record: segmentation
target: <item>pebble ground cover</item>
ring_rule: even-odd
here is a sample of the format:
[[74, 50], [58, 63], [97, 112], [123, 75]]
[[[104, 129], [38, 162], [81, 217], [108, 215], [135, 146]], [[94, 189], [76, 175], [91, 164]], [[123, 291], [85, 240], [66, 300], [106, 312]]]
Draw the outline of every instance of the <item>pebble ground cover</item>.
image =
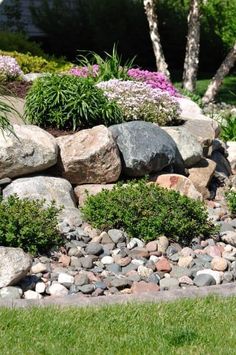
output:
[[1, 352], [5, 354], [64, 354], [101, 354], [105, 355], [116, 354], [192, 354], [196, 355], [205, 354], [235, 354], [236, 342], [235, 334], [236, 319], [233, 311], [236, 306], [236, 297], [226, 299], [209, 297], [204, 299], [190, 300], [184, 300], [171, 303], [147, 304], [136, 304], [109, 306], [98, 308], [93, 307], [80, 309], [72, 308], [34, 308], [25, 310], [19, 309], [10, 310], [6, 309], [0, 309], [1, 322], [0, 327], [0, 344]]

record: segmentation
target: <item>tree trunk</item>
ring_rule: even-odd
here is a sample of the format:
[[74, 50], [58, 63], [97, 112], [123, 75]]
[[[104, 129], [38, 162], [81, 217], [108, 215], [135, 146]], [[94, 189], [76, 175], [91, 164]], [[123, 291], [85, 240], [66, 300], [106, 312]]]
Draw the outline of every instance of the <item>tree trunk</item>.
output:
[[236, 60], [236, 41], [233, 47], [228, 54], [220, 66], [212, 80], [209, 85], [202, 99], [203, 103], [205, 104], [210, 102], [213, 101], [216, 95], [217, 94], [225, 76], [229, 73], [230, 69], [233, 67]]
[[155, 9], [155, 0], [144, 0], [144, 7], [147, 18], [147, 19], [149, 26], [150, 35], [152, 43], [154, 53], [156, 61], [156, 66], [158, 71], [163, 73], [164, 74], [169, 78], [170, 74], [168, 70], [168, 66], [165, 60], [160, 40], [160, 38], [158, 30], [158, 20], [157, 15]]
[[188, 31], [185, 57], [183, 77], [183, 88], [191, 92], [195, 91], [197, 75], [199, 60], [200, 38], [200, 0], [191, 0], [190, 9], [188, 17]]

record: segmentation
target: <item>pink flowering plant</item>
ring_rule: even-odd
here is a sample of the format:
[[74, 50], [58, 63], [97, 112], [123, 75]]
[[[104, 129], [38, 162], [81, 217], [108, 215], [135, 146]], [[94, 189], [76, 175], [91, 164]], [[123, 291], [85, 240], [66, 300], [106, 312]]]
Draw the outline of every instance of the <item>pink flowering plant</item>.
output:
[[162, 126], [178, 120], [180, 115], [180, 107], [176, 99], [167, 92], [164, 92], [157, 88], [153, 88], [149, 85], [143, 82], [129, 81], [113, 79], [112, 80], [101, 82], [95, 85], [99, 88], [102, 89], [104, 93], [108, 98], [109, 100], [114, 101], [119, 105], [122, 110], [125, 121], [138, 120], [142, 120], [156, 123]]
[[15, 58], [8, 56], [0, 56], [0, 80], [12, 80], [16, 79], [22, 75], [23, 73]]
[[99, 70], [99, 65], [95, 64], [94, 65], [88, 66], [75, 67], [71, 69], [70, 69], [69, 73], [76, 76], [88, 78], [86, 77], [92, 77], [94, 78], [98, 76]]
[[131, 79], [137, 81], [141, 81], [151, 86], [152, 88], [157, 89], [168, 92], [171, 96], [179, 96], [178, 92], [176, 89], [168, 79], [165, 75], [159, 72], [154, 72], [146, 70], [136, 69], [132, 68], [128, 70], [128, 74]]

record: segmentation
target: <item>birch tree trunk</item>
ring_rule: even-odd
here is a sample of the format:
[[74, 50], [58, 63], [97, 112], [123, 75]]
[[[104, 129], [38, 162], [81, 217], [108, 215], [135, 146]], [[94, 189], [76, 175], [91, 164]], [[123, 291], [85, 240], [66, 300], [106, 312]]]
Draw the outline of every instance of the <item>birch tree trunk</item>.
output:
[[191, 0], [189, 13], [188, 18], [188, 31], [185, 57], [183, 77], [183, 88], [191, 92], [195, 91], [197, 75], [199, 60], [200, 38], [200, 6], [201, 0]]
[[233, 47], [228, 54], [218, 69], [215, 75], [209, 85], [202, 99], [203, 103], [205, 104], [210, 102], [214, 100], [215, 97], [218, 92], [223, 80], [230, 70], [234, 65], [236, 61], [236, 41]]
[[164, 74], [169, 78], [170, 74], [168, 70], [168, 66], [165, 60], [160, 40], [160, 38], [158, 30], [158, 20], [157, 15], [155, 9], [155, 0], [144, 0], [144, 7], [147, 19], [149, 26], [150, 36], [156, 61], [156, 66], [158, 71], [163, 73]]

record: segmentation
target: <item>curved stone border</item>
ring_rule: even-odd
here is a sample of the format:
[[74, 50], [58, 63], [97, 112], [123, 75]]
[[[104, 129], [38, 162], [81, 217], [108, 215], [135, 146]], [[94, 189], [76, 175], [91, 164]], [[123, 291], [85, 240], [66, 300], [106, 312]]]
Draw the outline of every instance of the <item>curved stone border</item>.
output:
[[105, 306], [119, 304], [126, 304], [135, 302], [138, 303], [149, 302], [153, 303], [174, 301], [184, 299], [200, 298], [210, 296], [218, 296], [225, 297], [236, 296], [236, 282], [228, 284], [202, 287], [200, 288], [176, 289], [168, 291], [162, 291], [156, 292], [125, 295], [100, 296], [96, 297], [87, 297], [75, 295], [70, 295], [70, 296], [54, 298], [50, 297], [45, 299], [37, 300], [27, 300], [23, 299], [15, 300], [0, 300], [0, 307], [15, 308], [42, 307], [52, 306], [67, 307], [71, 306], [76, 307], [101, 306]]

